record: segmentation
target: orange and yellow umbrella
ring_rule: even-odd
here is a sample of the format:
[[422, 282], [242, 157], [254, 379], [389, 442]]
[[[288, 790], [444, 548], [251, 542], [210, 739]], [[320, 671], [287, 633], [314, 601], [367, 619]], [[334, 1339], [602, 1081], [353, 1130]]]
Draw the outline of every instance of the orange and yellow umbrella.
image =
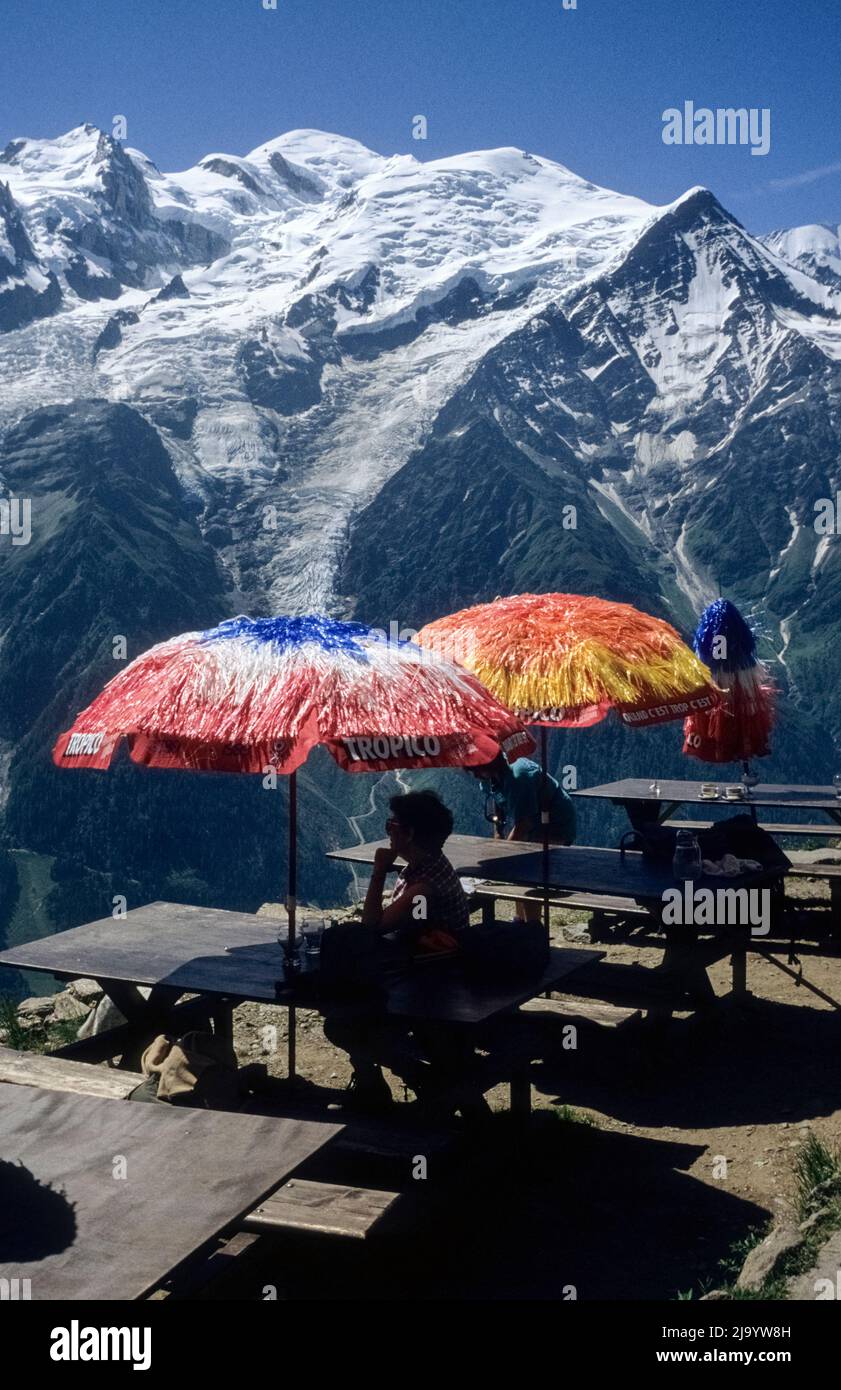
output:
[[603, 720], [612, 708], [628, 726], [639, 727], [676, 720], [714, 708], [718, 701], [718, 691], [707, 668], [668, 622], [645, 614], [627, 604], [571, 594], [518, 595], [471, 607], [427, 624], [418, 635], [419, 644], [466, 666], [496, 698], [528, 723], [559, 727], [587, 727]]

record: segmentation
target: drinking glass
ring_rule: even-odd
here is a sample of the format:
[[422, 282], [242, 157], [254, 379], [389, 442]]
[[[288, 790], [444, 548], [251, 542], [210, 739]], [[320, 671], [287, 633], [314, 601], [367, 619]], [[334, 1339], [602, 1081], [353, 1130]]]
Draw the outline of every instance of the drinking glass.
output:
[[833, 784], [835, 791], [836, 798], [841, 799], [841, 772], [833, 776]]
[[301, 930], [303, 945], [304, 963], [309, 968], [316, 968], [320, 958], [322, 935], [330, 924], [328, 919], [324, 918], [308, 919], [302, 926]]
[[699, 842], [692, 832], [680, 831], [677, 837], [672, 866], [674, 875], [677, 880], [696, 880], [702, 876], [702, 856]]

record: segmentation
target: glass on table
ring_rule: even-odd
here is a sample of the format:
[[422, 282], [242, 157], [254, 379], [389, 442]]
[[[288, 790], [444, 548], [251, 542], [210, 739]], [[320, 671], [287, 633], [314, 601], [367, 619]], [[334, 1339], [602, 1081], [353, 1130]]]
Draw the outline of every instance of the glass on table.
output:
[[330, 925], [330, 919], [325, 917], [308, 918], [302, 925], [301, 930], [304, 960], [309, 967], [317, 965], [320, 958], [321, 945], [324, 932]]
[[284, 974], [293, 975], [298, 969], [301, 946], [300, 930], [296, 930], [294, 941], [291, 941], [288, 921], [284, 921], [278, 928], [277, 937], [284, 961]]
[[833, 780], [833, 784], [835, 791], [835, 795], [837, 799], [841, 799], [841, 773], [839, 773], [834, 775]]

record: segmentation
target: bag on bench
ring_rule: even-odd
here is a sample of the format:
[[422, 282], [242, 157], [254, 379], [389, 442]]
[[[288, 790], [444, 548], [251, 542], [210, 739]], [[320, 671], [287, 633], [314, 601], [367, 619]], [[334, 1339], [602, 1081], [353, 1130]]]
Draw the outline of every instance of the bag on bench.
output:
[[516, 921], [470, 927], [461, 934], [461, 955], [467, 973], [478, 979], [505, 980], [533, 977], [542, 973], [549, 961], [549, 938], [542, 922]]
[[238, 1108], [239, 1086], [236, 1057], [232, 1044], [210, 1033], [193, 1030], [176, 1040], [159, 1034], [142, 1054], [141, 1069], [147, 1079], [130, 1093], [129, 1099], [216, 1109]]
[[369, 996], [373, 1004], [384, 994], [387, 983], [406, 968], [410, 961], [410, 954], [403, 944], [387, 940], [381, 932], [357, 923], [338, 923], [327, 928], [322, 935], [318, 980], [320, 992], [339, 999]]
[[[791, 862], [770, 833], [756, 823], [750, 815], [738, 814], [697, 832], [697, 838], [703, 859], [718, 861], [728, 854], [740, 859], [757, 861], [766, 869], [779, 869], [781, 877], [791, 868]], [[641, 850], [644, 857], [654, 863], [672, 863], [680, 827], [663, 825], [654, 820], [635, 823], [634, 830], [622, 837], [621, 848]]]

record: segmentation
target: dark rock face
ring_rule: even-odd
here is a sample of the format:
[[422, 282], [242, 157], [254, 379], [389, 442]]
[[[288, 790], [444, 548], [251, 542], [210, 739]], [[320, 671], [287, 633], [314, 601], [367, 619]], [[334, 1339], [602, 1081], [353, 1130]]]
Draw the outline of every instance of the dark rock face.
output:
[[144, 402], [144, 413], [151, 417], [156, 427], [165, 429], [181, 440], [189, 440], [198, 410], [198, 400], [194, 397], [186, 397], [182, 399], [168, 399], [157, 402]]
[[198, 223], [157, 218], [143, 172], [117, 141], [100, 132], [95, 155], [99, 188], [97, 209], [92, 217], [65, 228], [61, 235], [72, 252], [90, 253], [110, 268], [110, 277], [121, 286], [143, 288], [150, 271], [175, 265], [207, 264], [230, 248], [223, 237]]
[[0, 253], [0, 333], [22, 328], [36, 320], [51, 316], [61, 307], [62, 297], [60, 285], [52, 271], [46, 271], [39, 265], [20, 213], [8, 186], [0, 182], [0, 245], [5, 243], [12, 255]]
[[609, 593], [618, 600], [641, 603], [643, 587], [650, 601], [651, 571], [617, 538], [572, 473], [550, 478], [511, 444], [497, 423], [468, 414], [457, 427], [453, 408], [450, 433], [443, 428], [386, 486], [353, 525], [349, 547], [337, 581], [342, 592], [355, 596], [354, 615], [379, 627], [393, 619], [414, 628], [441, 614], [506, 593], [560, 590], [581, 593]]
[[310, 357], [281, 357], [269, 344], [252, 339], [243, 343], [238, 352], [237, 363], [246, 392], [253, 404], [274, 410], [285, 416], [296, 415], [316, 405], [322, 399], [321, 384], [322, 360]]
[[436, 304], [419, 308], [411, 318], [397, 325], [374, 332], [349, 331], [339, 336], [339, 341], [343, 352], [352, 357], [371, 361], [383, 353], [409, 344], [421, 335], [430, 324], [440, 322], [454, 325], [480, 316], [487, 308], [488, 302], [474, 279], [465, 276]]
[[201, 161], [201, 167], [226, 177], [235, 179], [251, 192], [258, 196], [264, 196], [265, 191], [252, 175], [238, 165], [232, 162], [219, 157], [212, 157]]
[[0, 255], [0, 281], [14, 275], [16, 265], [25, 262], [35, 263], [35, 255], [28, 235], [24, 227], [21, 214], [12, 196], [10, 187], [0, 182], [0, 215], [6, 240], [10, 245], [15, 259], [10, 261], [6, 255]]
[[269, 158], [270, 165], [273, 170], [296, 196], [306, 201], [320, 201], [323, 196], [323, 188], [321, 184], [302, 170], [285, 159], [278, 151], [274, 151]]
[[181, 298], [189, 298], [189, 292], [183, 280], [182, 276], [179, 274], [173, 277], [169, 282], [158, 294], [154, 296], [153, 302], [158, 302]]
[[0, 468], [10, 495], [32, 499], [32, 539], [29, 545], [0, 548], [2, 583], [2, 626], [18, 656], [3, 663], [0, 688], [0, 737], [20, 738], [55, 695], [66, 704], [68, 684], [76, 685], [92, 661], [107, 672], [111, 658], [106, 633], [124, 633], [131, 644], [190, 625], [200, 613], [210, 621], [221, 606], [224, 582], [193, 523], [184, 516], [181, 491], [157, 432], [133, 409], [99, 400], [37, 410], [9, 431], [4, 441]]
[[319, 403], [322, 398], [321, 380], [324, 365], [341, 361], [341, 354], [335, 338], [335, 297], [327, 293], [304, 295], [288, 310], [283, 319], [283, 327], [293, 330], [301, 347], [284, 352], [265, 335], [262, 340], [252, 339], [242, 343], [238, 353], [237, 362], [246, 392], [254, 404], [272, 409], [285, 416], [298, 415]]
[[[0, 470], [12, 495], [32, 499], [32, 538], [29, 546], [0, 545], [0, 623], [6, 652], [0, 677], [0, 737], [16, 741], [4, 824], [13, 841], [38, 849], [50, 846], [68, 861], [55, 883], [54, 920], [63, 925], [107, 912], [112, 893], [125, 892], [132, 906], [178, 886], [190, 865], [192, 890], [214, 901], [235, 901], [256, 907], [269, 886], [280, 889], [277, 832], [259, 779], [145, 773], [124, 761], [106, 776], [64, 774], [53, 767], [49, 752], [59, 732], [123, 665], [155, 642], [182, 631], [201, 630], [229, 615], [228, 582], [185, 503], [169, 458], [155, 430], [132, 409], [100, 400], [35, 411], [7, 434], [0, 457]], [[234, 858], [222, 869], [217, 849], [224, 840]], [[124, 637], [125, 655], [114, 644]]]
[[0, 332], [7, 332], [24, 327], [37, 320], [50, 317], [60, 309], [62, 302], [62, 296], [58, 279], [49, 271], [46, 278], [48, 285], [40, 292], [25, 284], [18, 284], [0, 293]]
[[94, 342], [93, 355], [94, 361], [101, 352], [114, 349], [122, 340], [122, 328], [139, 322], [139, 314], [133, 310], [124, 309], [116, 312], [108, 321]]
[[123, 291], [123, 286], [112, 276], [91, 274], [89, 263], [82, 255], [71, 258], [65, 271], [65, 278], [69, 287], [85, 301], [96, 301], [102, 299], [118, 299]]

